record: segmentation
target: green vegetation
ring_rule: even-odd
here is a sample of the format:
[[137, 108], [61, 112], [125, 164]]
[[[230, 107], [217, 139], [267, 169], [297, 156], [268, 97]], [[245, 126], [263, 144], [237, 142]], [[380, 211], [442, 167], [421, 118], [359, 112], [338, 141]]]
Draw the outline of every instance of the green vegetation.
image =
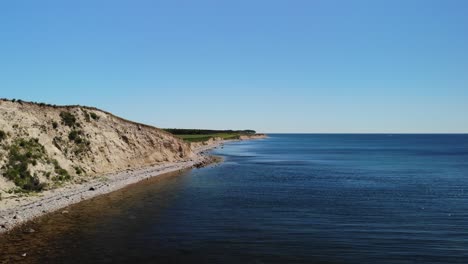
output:
[[200, 142], [207, 141], [212, 138], [217, 138], [217, 137], [221, 138], [225, 140], [230, 140], [239, 139], [241, 135], [242, 134], [236, 133], [219, 133], [215, 134], [211, 134], [190, 135], [175, 135], [178, 137], [190, 142]]
[[95, 120], [95, 121], [99, 120], [99, 117], [96, 113], [92, 112], [90, 114], [91, 118]]
[[83, 114], [86, 122], [91, 122], [90, 116], [88, 112], [87, 111], [83, 109]]
[[27, 166], [37, 164], [37, 160], [46, 159], [46, 154], [45, 149], [38, 141], [38, 139], [17, 139], [9, 148], [8, 161], [2, 168], [4, 171], [4, 176], [15, 183], [20, 188], [27, 191], [38, 191], [42, 190], [44, 186], [39, 181], [38, 177], [36, 175], [32, 176]]
[[58, 127], [58, 123], [54, 121], [53, 123], [52, 121], [52, 127], [55, 129], [59, 128]]
[[60, 107], [54, 104], [49, 104], [41, 102], [37, 102], [31, 101], [29, 102], [18, 99], [12, 99], [10, 100], [6, 98], [0, 98], [0, 101], [6, 101], [17, 102], [21, 104], [25, 103], [29, 103], [37, 105], [41, 107], [45, 107], [46, 106], [55, 108]]
[[62, 119], [62, 123], [70, 127], [74, 127], [77, 123], [76, 122], [76, 118], [72, 113], [68, 112], [61, 111], [60, 116]]
[[[73, 130], [69, 133], [68, 138], [74, 145], [72, 151], [76, 156], [80, 156], [80, 155], [89, 151], [90, 149], [90, 141], [85, 138], [84, 136], [84, 132], [80, 130]], [[60, 145], [64, 143], [64, 141], [60, 138], [55, 137], [53, 142], [56, 147], [62, 150]], [[63, 150], [65, 154], [67, 154], [69, 149], [65, 148]]]
[[0, 142], [2, 142], [5, 138], [6, 140], [7, 135], [3, 130], [0, 130]]
[[254, 130], [217, 130], [197, 129], [163, 129], [166, 131], [175, 135], [201, 135], [220, 134], [222, 133], [227, 134], [254, 134], [257, 132]]
[[99, 116], [95, 113], [93, 112], [89, 113], [89, 112], [83, 109], [82, 108], [84, 116], [86, 122], [91, 122], [91, 118], [96, 121], [100, 120], [99, 119]]
[[58, 161], [54, 159], [53, 161], [52, 159], [52, 163], [54, 166], [54, 170], [57, 175], [51, 179], [56, 182], [57, 182], [69, 180], [71, 179], [71, 177], [68, 172], [59, 165]]
[[59, 137], [54, 137], [53, 141], [52, 141], [55, 147], [60, 150], [62, 151], [63, 140]]
[[68, 180], [71, 178], [68, 172], [60, 166], [56, 160], [52, 160], [49, 158], [43, 145], [40, 144], [38, 139], [28, 139], [18, 138], [8, 148], [8, 157], [6, 164], [2, 167], [3, 175], [6, 178], [14, 182], [14, 184], [18, 187], [14, 192], [20, 192], [41, 191], [45, 186], [45, 184], [40, 182], [37, 173], [42, 173], [46, 178], [50, 178], [51, 172], [38, 171], [32, 175], [29, 169], [29, 165], [36, 166], [39, 160], [47, 164], [53, 164], [56, 176], [51, 179], [55, 181], [63, 181]]
[[72, 130], [69, 134], [68, 136], [69, 140], [74, 141], [75, 141], [75, 143], [79, 144], [83, 142], [83, 140], [80, 135], [84, 134], [83, 133], [82, 131], [78, 130]]
[[77, 166], [74, 167], [74, 168], [77, 175], [81, 175], [84, 171], [81, 167]]
[[243, 135], [252, 135], [257, 132], [253, 130], [215, 130], [193, 129], [164, 129], [164, 130], [177, 136], [178, 137], [190, 142], [201, 142], [209, 140], [209, 139], [218, 137], [226, 140], [235, 139], [239, 139]]

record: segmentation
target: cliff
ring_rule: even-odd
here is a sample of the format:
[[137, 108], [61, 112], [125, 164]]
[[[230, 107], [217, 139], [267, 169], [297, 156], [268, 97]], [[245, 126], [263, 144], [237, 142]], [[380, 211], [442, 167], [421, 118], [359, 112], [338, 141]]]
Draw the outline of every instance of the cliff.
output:
[[238, 138], [241, 140], [245, 140], [258, 139], [264, 139], [269, 137], [265, 134], [259, 133], [255, 134], [249, 135], [242, 135]]
[[193, 155], [189, 144], [167, 132], [157, 128], [125, 120], [110, 113], [94, 108], [79, 106], [56, 106], [17, 101], [0, 100], [0, 194], [22, 191], [36, 191], [53, 188], [65, 182], [80, 182], [90, 177], [132, 168], [152, 165], [163, 162], [176, 162], [190, 159]]
[[234, 141], [238, 141], [260, 139], [264, 139], [269, 137], [265, 134], [257, 133], [256, 134], [244, 135], [239, 135], [235, 137], [237, 138], [231, 139], [225, 139], [221, 137], [212, 137], [205, 141], [195, 142], [191, 142], [191, 147], [194, 149], [200, 149], [207, 148], [209, 149], [213, 144], [215, 145], [221, 142]]

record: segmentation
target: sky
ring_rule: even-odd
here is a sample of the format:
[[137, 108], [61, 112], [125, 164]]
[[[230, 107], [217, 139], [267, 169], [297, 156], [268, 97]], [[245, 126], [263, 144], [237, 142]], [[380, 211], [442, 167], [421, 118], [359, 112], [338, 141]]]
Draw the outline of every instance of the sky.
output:
[[260, 132], [311, 133], [468, 133], [468, 1], [460, 0], [233, 0], [90, 0], [70, 1], [0, 0], [0, 97], [59, 104], [75, 104], [95, 106], [132, 120], [166, 128], [253, 129]]

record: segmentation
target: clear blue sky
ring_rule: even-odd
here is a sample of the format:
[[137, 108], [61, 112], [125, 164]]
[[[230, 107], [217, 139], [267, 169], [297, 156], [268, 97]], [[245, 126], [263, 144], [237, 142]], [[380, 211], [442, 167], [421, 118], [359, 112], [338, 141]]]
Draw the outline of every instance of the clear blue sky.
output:
[[444, 0], [369, 0], [365, 1], [337, 0], [210, 0], [151, 0], [145, 1], [93, 0], [65, 1], [12, 0], [0, 2], [0, 97], [64, 104], [78, 104], [96, 106], [130, 119], [162, 127], [254, 129], [267, 132], [468, 132], [468, 1]]

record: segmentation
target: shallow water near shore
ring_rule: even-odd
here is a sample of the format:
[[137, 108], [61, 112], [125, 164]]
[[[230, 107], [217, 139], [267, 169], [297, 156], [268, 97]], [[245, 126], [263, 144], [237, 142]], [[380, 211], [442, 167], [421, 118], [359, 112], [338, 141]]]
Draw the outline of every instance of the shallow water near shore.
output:
[[36, 220], [0, 238], [0, 262], [51, 263], [327, 263], [466, 263], [468, 259], [468, 135], [314, 135], [271, 135], [268, 139], [230, 143], [213, 153], [225, 157], [225, 162], [215, 166], [157, 177], [64, 209]]

